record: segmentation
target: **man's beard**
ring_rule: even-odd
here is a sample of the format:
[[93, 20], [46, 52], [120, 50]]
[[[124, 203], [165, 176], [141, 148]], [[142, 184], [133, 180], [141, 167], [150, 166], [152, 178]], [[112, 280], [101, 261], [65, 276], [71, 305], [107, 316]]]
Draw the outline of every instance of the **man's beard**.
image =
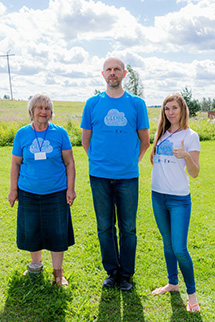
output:
[[116, 82], [114, 83], [110, 83], [112, 82], [108, 81], [108, 85], [113, 88], [116, 88], [120, 86], [121, 82], [120, 80], [116, 80]]

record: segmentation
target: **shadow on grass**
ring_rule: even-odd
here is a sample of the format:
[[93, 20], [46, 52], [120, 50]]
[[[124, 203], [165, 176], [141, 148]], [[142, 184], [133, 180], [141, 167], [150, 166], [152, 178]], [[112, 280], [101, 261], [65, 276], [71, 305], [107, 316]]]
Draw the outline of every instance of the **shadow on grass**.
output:
[[143, 308], [139, 297], [134, 286], [131, 291], [126, 292], [122, 292], [115, 288], [113, 289], [107, 289], [109, 290], [103, 288], [100, 300], [98, 317], [97, 322], [137, 322], [145, 322]]
[[200, 312], [192, 313], [187, 312], [186, 309], [186, 305], [184, 304], [179, 292], [171, 292], [170, 294], [171, 298], [172, 314], [170, 321], [173, 322], [183, 322], [187, 321], [192, 322], [201, 322], [203, 321], [201, 317]]
[[141, 301], [136, 291], [135, 283], [131, 291], [127, 292], [122, 292], [123, 306], [123, 322], [143, 322], [145, 321], [144, 314], [143, 305], [142, 307]]
[[98, 315], [97, 322], [111, 322], [109, 321], [117, 322], [121, 322], [121, 306], [120, 293], [116, 288], [112, 289], [108, 289], [102, 288], [102, 291], [99, 306], [99, 310]]
[[68, 290], [60, 289], [55, 285], [52, 285], [49, 280], [45, 278], [44, 273], [33, 280], [28, 275], [24, 276], [20, 276], [20, 273], [15, 272], [11, 279], [9, 281], [9, 287], [7, 293], [7, 297], [4, 309], [0, 316], [0, 321], [5, 322], [25, 321], [32, 322], [44, 322], [57, 321], [61, 322], [65, 321], [65, 311], [67, 307], [67, 301], [72, 299]]

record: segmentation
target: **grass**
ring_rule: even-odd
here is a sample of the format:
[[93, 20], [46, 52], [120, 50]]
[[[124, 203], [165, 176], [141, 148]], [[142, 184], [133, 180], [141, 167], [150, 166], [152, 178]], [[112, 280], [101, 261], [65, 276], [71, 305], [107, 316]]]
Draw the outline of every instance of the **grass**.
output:
[[49, 322], [53, 321], [94, 322], [154, 322], [215, 321], [214, 305], [215, 291], [215, 261], [214, 257], [215, 237], [214, 217], [215, 213], [214, 200], [215, 183], [214, 178], [215, 168], [214, 157], [215, 141], [203, 141], [201, 145], [200, 163], [201, 167], [199, 178], [191, 179], [191, 191], [193, 204], [188, 245], [194, 264], [196, 283], [201, 312], [196, 314], [187, 314], [185, 307], [187, 296], [181, 274], [179, 274], [180, 284], [180, 293], [154, 297], [150, 292], [155, 288], [163, 285], [167, 282], [165, 265], [162, 248], [162, 241], [155, 222], [152, 211], [150, 193], [151, 168], [148, 151], [140, 165], [140, 182], [139, 205], [137, 219], [137, 230], [138, 242], [136, 258], [136, 271], [133, 278], [134, 286], [132, 291], [125, 293], [116, 290], [103, 290], [101, 286], [103, 280], [106, 276], [102, 266], [99, 245], [96, 230], [96, 223], [89, 183], [87, 158], [82, 147], [74, 147], [74, 152], [77, 173], [76, 186], [77, 197], [72, 208], [72, 214], [76, 243], [65, 253], [64, 270], [70, 284], [66, 289], [60, 290], [53, 284], [51, 259], [48, 251], [43, 251], [44, 272], [40, 279], [33, 281], [27, 276], [21, 276], [30, 260], [28, 252], [18, 250], [16, 246], [16, 215], [17, 205], [11, 209], [7, 198], [9, 190], [9, 183], [11, 156], [11, 147], [0, 147], [0, 154], [1, 161], [0, 170], [1, 183], [0, 206], [0, 255], [1, 260], [0, 281], [0, 322]]
[[[27, 101], [16, 101], [0, 100], [0, 146], [12, 145], [14, 137], [18, 129], [29, 122], [27, 110]], [[73, 146], [81, 146], [81, 135], [80, 124], [84, 106], [84, 102], [72, 102], [54, 101], [54, 110], [55, 112], [54, 123], [61, 125], [66, 128]], [[199, 133], [200, 140], [215, 140], [215, 123], [208, 118], [206, 112], [201, 112], [196, 117], [191, 119], [190, 122], [192, 129]], [[150, 123], [150, 142], [153, 142], [158, 122], [160, 112], [160, 108], [148, 108], [148, 111]]]
[[[12, 145], [16, 133], [19, 128], [29, 123], [29, 120], [26, 101], [14, 101], [0, 100], [0, 146]], [[68, 102], [54, 101], [54, 108], [55, 112], [54, 121], [55, 123], [62, 126], [66, 129], [68, 133], [73, 146], [81, 146], [81, 131], [79, 126], [80, 124], [84, 103], [82, 102]]]

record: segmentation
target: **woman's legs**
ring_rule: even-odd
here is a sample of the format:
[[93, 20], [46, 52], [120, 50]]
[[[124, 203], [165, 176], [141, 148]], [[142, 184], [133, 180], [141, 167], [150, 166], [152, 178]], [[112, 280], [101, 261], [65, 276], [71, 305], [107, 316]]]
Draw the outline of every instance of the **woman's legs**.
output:
[[177, 270], [177, 262], [179, 262], [179, 266], [183, 275], [188, 294], [192, 294], [195, 293], [195, 287], [193, 267], [192, 260], [187, 249], [187, 238], [189, 226], [191, 207], [190, 195], [186, 196], [179, 196], [169, 195], [152, 192], [152, 200], [154, 213], [157, 224], [163, 239], [165, 257], [167, 265], [169, 283], [174, 285], [178, 283]]
[[63, 262], [64, 252], [54, 252], [52, 251], [51, 253], [53, 266], [54, 270], [53, 271], [53, 276], [54, 274], [56, 284], [61, 287], [63, 285], [68, 285], [68, 281], [65, 278], [63, 273], [63, 269], [62, 266]]
[[191, 206], [190, 195], [182, 197], [180, 196], [168, 196], [167, 205], [169, 209], [171, 218], [171, 234], [172, 248], [175, 255], [179, 264], [186, 286], [188, 295], [195, 293], [195, 286], [193, 265], [192, 260], [188, 251], [187, 246], [187, 240], [190, 218], [191, 210]]
[[[30, 252], [31, 258], [32, 258], [32, 262], [42, 262], [42, 250], [34, 252]], [[23, 272], [23, 276], [25, 276], [28, 272], [28, 270], [26, 270]]]
[[30, 252], [32, 260], [32, 262], [41, 262], [42, 260], [42, 250], [34, 252]]
[[[171, 222], [169, 210], [167, 209], [165, 201], [165, 195], [153, 192], [152, 193], [152, 202], [155, 219], [159, 230], [162, 236], [163, 240], [164, 253], [167, 267], [169, 283], [171, 285], [177, 286], [178, 284], [178, 280], [177, 259], [172, 249], [171, 234]], [[169, 291], [169, 286], [167, 290]]]
[[62, 269], [63, 260], [64, 254], [64, 252], [52, 252], [54, 251], [51, 252], [52, 260], [53, 268], [56, 269]]
[[178, 290], [175, 284], [177, 280], [177, 261], [179, 262], [179, 266], [183, 275], [187, 290], [189, 303], [187, 309], [189, 311], [199, 311], [199, 305], [195, 305], [197, 302], [195, 291], [194, 273], [192, 260], [187, 249], [187, 238], [189, 226], [191, 210], [191, 204], [190, 195], [186, 196], [176, 196], [160, 194], [152, 191], [152, 201], [154, 214], [159, 229], [163, 239], [165, 257], [168, 271], [169, 284], [162, 288], [155, 290], [153, 294], [159, 294], [164, 293], [167, 291]]
[[[53, 268], [56, 269], [61, 269], [62, 267], [63, 262], [64, 252], [53, 252], [53, 251], [51, 252]], [[41, 262], [42, 258], [42, 250], [35, 252], [30, 252], [32, 260], [32, 262]]]

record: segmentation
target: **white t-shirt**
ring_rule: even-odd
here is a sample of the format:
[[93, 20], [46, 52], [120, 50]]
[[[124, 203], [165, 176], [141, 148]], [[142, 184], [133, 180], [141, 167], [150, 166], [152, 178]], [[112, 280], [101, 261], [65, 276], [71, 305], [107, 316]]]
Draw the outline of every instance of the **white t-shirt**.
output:
[[184, 196], [190, 194], [189, 185], [189, 179], [188, 175], [185, 170], [186, 163], [184, 159], [177, 159], [173, 154], [172, 150], [181, 146], [182, 139], [184, 140], [184, 144], [186, 151], [200, 151], [200, 143], [198, 134], [194, 131], [189, 128], [188, 129], [177, 132], [173, 134], [167, 131], [161, 138], [158, 142], [156, 149], [156, 153], [154, 156], [154, 164], [152, 172], [152, 177], [151, 186], [152, 190], [159, 193]]

